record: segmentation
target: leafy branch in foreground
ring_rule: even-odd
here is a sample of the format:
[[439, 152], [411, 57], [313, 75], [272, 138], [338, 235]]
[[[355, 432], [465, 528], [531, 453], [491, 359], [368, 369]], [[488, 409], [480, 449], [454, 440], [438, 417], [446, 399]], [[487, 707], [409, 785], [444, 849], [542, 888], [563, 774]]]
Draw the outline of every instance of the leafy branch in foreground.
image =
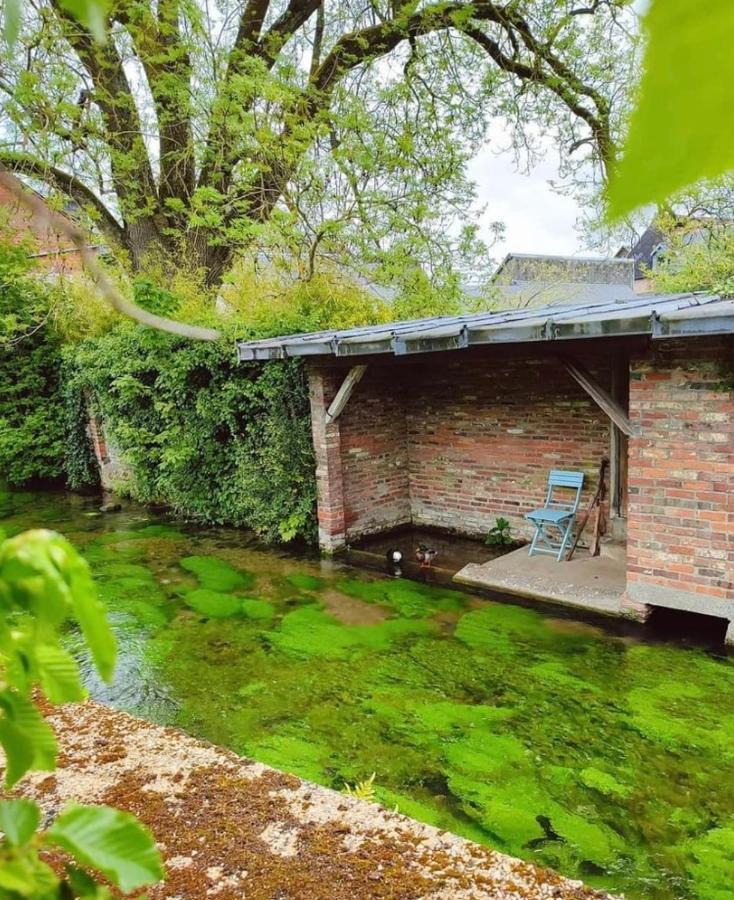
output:
[[653, 0], [644, 21], [647, 34], [643, 76], [623, 153], [609, 190], [609, 210], [612, 217], [618, 218], [647, 203], [662, 202], [680, 190], [704, 179], [716, 179], [734, 168], [734, 118], [731, 114], [734, 72], [734, 55], [731, 49], [734, 36], [734, 4], [729, 0], [710, 0], [706, 3], [692, 3], [688, 0]]
[[[61, 627], [70, 620], [77, 621], [100, 675], [109, 680], [115, 666], [116, 646], [87, 564], [63, 536], [44, 530], [33, 530], [0, 543], [0, 742], [5, 754], [5, 786], [10, 789], [30, 770], [54, 770], [58, 749], [53, 731], [33, 701], [33, 692], [39, 689], [51, 703], [77, 702], [85, 696], [76, 659], [62, 646]], [[30, 897], [41, 898], [95, 897], [99, 900], [111, 896], [108, 889], [98, 884], [87, 869], [100, 873], [125, 893], [160, 880], [164, 873], [152, 836], [132, 815], [106, 807], [69, 804], [46, 830], [39, 830], [41, 811], [35, 802], [22, 797], [0, 801], [0, 830], [5, 834], [0, 846], [0, 898]], [[72, 859], [61, 878], [41, 857], [41, 850], [61, 850]]]

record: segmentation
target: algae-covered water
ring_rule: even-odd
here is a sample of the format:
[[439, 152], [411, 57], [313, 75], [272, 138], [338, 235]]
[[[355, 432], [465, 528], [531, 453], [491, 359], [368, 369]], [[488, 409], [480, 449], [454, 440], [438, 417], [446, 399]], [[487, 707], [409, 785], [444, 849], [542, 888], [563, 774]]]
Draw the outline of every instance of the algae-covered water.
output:
[[376, 799], [409, 815], [631, 897], [734, 897], [734, 663], [701, 650], [641, 642], [540, 611], [487, 601], [467, 594], [379, 576], [257, 545], [243, 531], [188, 527], [136, 507], [99, 516], [95, 501], [56, 494], [4, 494], [0, 526], [10, 534], [28, 527], [50, 527], [65, 533], [87, 557], [109, 609], [120, 644], [120, 662], [114, 684], [102, 685], [84, 664], [91, 695], [115, 706], [186, 731], [339, 790], [374, 777]]

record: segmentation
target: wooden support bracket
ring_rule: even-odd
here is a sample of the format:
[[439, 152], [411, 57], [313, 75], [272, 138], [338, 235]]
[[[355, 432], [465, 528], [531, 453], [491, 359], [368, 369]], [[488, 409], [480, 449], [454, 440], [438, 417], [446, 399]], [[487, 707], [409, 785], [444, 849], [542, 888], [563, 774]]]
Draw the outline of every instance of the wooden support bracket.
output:
[[367, 368], [367, 365], [358, 365], [351, 368], [331, 403], [326, 413], [326, 425], [330, 424], [337, 419], [345, 407], [354, 389], [363, 376]]
[[581, 386], [622, 432], [629, 437], [636, 434], [635, 430], [623, 408], [613, 398], [594, 378], [586, 369], [576, 362], [562, 357], [561, 361], [568, 372]]

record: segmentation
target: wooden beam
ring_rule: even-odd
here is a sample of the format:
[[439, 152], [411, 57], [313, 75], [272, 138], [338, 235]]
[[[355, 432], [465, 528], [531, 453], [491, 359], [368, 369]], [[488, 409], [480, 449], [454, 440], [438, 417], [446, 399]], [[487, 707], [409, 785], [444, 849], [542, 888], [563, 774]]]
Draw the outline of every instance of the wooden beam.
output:
[[614, 399], [594, 378], [589, 372], [578, 363], [562, 357], [561, 361], [568, 372], [574, 378], [620, 430], [629, 437], [634, 435], [635, 431], [625, 411]]
[[331, 403], [326, 413], [326, 423], [330, 424], [337, 419], [345, 407], [354, 389], [363, 376], [367, 368], [367, 365], [357, 365], [351, 368]]

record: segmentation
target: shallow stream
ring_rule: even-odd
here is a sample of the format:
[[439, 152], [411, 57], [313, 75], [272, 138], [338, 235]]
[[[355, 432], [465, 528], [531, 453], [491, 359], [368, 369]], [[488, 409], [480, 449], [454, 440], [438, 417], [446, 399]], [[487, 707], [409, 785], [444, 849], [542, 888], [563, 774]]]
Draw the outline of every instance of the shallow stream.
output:
[[101, 684], [82, 655], [87, 685], [96, 699], [164, 724], [175, 725], [194, 735], [339, 790], [374, 777], [374, 799], [408, 815], [634, 898], [731, 898], [734, 894], [734, 661], [698, 649], [637, 639], [544, 611], [491, 602], [469, 594], [376, 575], [309, 556], [261, 546], [242, 530], [193, 527], [130, 504], [120, 513], [98, 514], [98, 501], [60, 494], [0, 494], [0, 526], [9, 534], [34, 526], [62, 531], [87, 557], [108, 607], [119, 642], [120, 660], [113, 685]]

